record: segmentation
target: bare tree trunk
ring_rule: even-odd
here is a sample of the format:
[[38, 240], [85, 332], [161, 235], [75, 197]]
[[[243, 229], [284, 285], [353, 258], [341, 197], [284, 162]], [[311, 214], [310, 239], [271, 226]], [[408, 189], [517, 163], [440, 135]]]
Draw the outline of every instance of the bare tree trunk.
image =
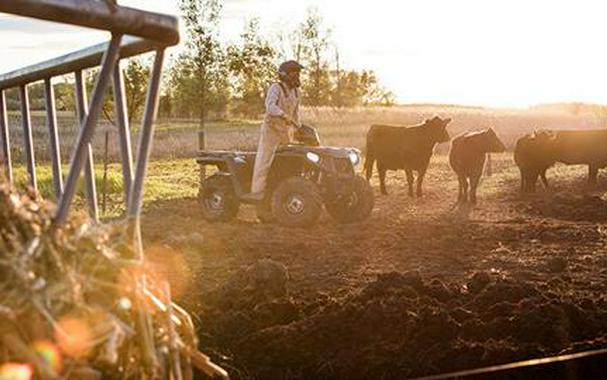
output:
[[342, 106], [341, 81], [340, 58], [339, 51], [337, 47], [335, 48], [336, 68], [336, 82], [337, 80], [336, 87], [336, 103], [337, 108], [341, 108]]
[[207, 85], [206, 76], [203, 70], [199, 70], [200, 80], [201, 78], [200, 97], [199, 120], [199, 130], [203, 132], [205, 128], [206, 106]]
[[315, 79], [314, 77], [315, 88], [314, 92], [315, 96], [314, 104], [317, 106], [321, 106], [321, 101], [320, 97], [321, 93], [321, 80], [320, 82], [321, 76], [320, 52], [320, 51], [317, 47], [315, 50], [315, 56], [316, 60], [315, 65]]
[[[199, 140], [199, 150], [206, 150], [206, 128], [205, 124], [206, 110], [206, 96], [207, 88], [206, 77], [202, 71], [201, 74], [200, 102], [199, 119], [199, 126], [198, 130]], [[206, 168], [204, 165], [200, 167], [200, 180], [203, 181], [206, 177]], [[202, 141], [200, 139], [202, 135]]]

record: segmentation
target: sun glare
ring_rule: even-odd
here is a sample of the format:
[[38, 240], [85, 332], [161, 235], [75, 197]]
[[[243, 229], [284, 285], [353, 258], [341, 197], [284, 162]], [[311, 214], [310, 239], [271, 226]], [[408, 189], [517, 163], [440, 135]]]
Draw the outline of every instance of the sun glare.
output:
[[[607, 64], [607, 53], [602, 49], [603, 19], [607, 6], [602, 2], [588, 0], [576, 1], [488, 1], [468, 0], [464, 1], [434, 0], [399, 2], [389, 0], [363, 1], [338, 1], [302, 0], [291, 2], [285, 8], [279, 0], [225, 1], [221, 25], [222, 38], [228, 42], [238, 38], [246, 20], [259, 16], [265, 35], [272, 37], [300, 22], [307, 9], [315, 8], [319, 10], [331, 30], [332, 43], [339, 47], [341, 57], [347, 67], [373, 69], [385, 85], [395, 93], [400, 103], [436, 103], [512, 107], [523, 107], [540, 103], [567, 102], [607, 103], [603, 89], [607, 87], [607, 79], [603, 69]], [[84, 31], [68, 34], [64, 28], [57, 31], [47, 24], [2, 16], [0, 20], [0, 48], [5, 53], [0, 72], [11, 70], [28, 63], [72, 50], [105, 38], [102, 34]], [[177, 13], [177, 2], [156, 0], [123, 0], [120, 4], [156, 11]]]

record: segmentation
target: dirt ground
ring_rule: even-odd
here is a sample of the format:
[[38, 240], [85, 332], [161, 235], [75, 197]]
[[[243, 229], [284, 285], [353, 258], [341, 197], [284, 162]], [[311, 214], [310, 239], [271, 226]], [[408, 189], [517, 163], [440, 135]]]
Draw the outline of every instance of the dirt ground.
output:
[[607, 346], [607, 201], [601, 197], [606, 188], [589, 188], [584, 182], [585, 168], [555, 168], [549, 175], [555, 188], [522, 199], [518, 193], [518, 174], [509, 154], [494, 157], [492, 177], [484, 177], [477, 207], [458, 207], [455, 203], [458, 185], [443, 156], [434, 159], [427, 177], [423, 199], [407, 197], [403, 172], [389, 175], [388, 196], [378, 195], [372, 218], [360, 224], [336, 225], [326, 216], [313, 229], [297, 230], [256, 223], [252, 209], [243, 206], [239, 220], [226, 224], [209, 224], [201, 219], [195, 198], [155, 204], [144, 215], [143, 226], [149, 255], [170, 278], [175, 293], [198, 317], [202, 349], [230, 371], [233, 379], [399, 379]]

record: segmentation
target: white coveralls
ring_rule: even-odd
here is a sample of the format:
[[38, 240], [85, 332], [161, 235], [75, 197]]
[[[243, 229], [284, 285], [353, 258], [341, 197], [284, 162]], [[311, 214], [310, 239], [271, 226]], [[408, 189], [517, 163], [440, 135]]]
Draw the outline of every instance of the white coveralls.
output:
[[260, 136], [254, 168], [251, 192], [255, 194], [261, 193], [265, 190], [267, 177], [270, 170], [274, 154], [278, 146], [287, 144], [291, 142], [292, 130], [291, 126], [281, 116], [287, 116], [299, 124], [299, 107], [300, 95], [298, 89], [292, 89], [285, 85], [279, 83], [275, 83], [270, 86], [268, 91], [265, 104], [266, 110], [264, 121], [261, 127]]

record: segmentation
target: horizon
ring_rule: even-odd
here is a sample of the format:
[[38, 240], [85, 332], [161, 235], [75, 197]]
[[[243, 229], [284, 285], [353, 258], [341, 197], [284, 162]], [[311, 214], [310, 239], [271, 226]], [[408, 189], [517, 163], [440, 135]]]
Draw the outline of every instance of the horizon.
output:
[[[395, 93], [399, 104], [435, 104], [498, 108], [527, 108], [543, 104], [566, 103], [607, 104], [607, 75], [603, 75], [603, 67], [607, 66], [607, 54], [600, 49], [601, 15], [607, 7], [589, 0], [578, 2], [541, 0], [530, 4], [517, 0], [504, 4], [495, 1], [485, 2], [473, 0], [452, 4], [447, 0], [416, 1], [405, 4], [394, 4], [387, 0], [377, 0], [371, 8], [363, 1], [348, 2], [348, 17], [343, 17], [345, 0], [326, 2], [319, 0], [301, 0], [282, 8], [277, 0], [265, 0], [262, 15], [261, 0], [226, 0], [221, 21], [222, 40], [228, 43], [236, 41], [245, 21], [259, 16], [263, 34], [270, 36], [281, 30], [290, 29], [304, 18], [306, 9], [317, 7], [332, 32], [332, 39], [339, 48], [345, 69], [370, 69], [376, 72], [382, 85]], [[81, 28], [61, 26], [45, 22], [0, 14], [0, 49], [6, 57], [0, 63], [0, 74], [107, 40], [106, 34]], [[176, 2], [157, 0], [121, 0], [119, 4], [158, 12], [177, 13]], [[396, 25], [399, 29], [399, 37], [390, 37]]]

